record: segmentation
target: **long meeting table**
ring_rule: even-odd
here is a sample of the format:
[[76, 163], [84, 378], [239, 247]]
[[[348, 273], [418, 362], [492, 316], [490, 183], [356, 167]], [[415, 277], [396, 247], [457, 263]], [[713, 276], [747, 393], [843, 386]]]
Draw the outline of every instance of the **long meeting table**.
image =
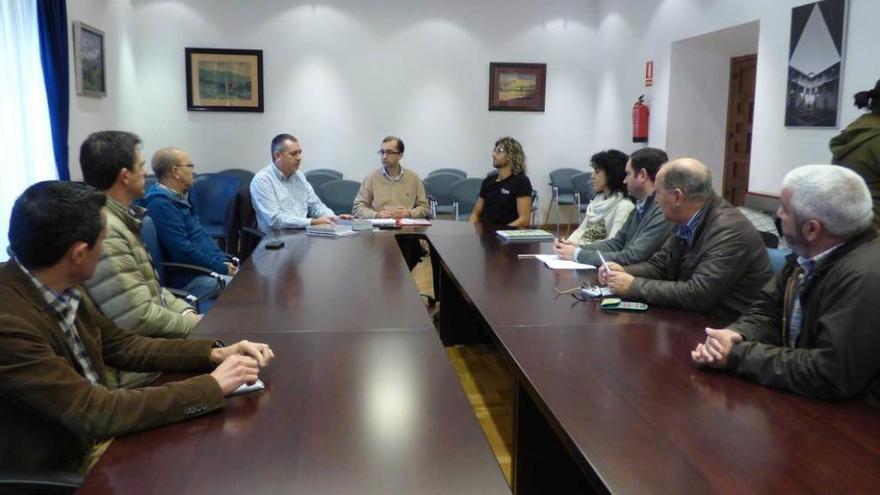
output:
[[[309, 237], [301, 232], [284, 232], [285, 248], [272, 252], [259, 246], [200, 325], [196, 335], [231, 342], [244, 338], [270, 343], [277, 359], [260, 373], [267, 390], [228, 399], [223, 412], [116, 439], [85, 480], [82, 493], [420, 493], [510, 493], [442, 346], [484, 341], [500, 349], [516, 380], [512, 484], [514, 493], [875, 493], [880, 492], [880, 412], [860, 402], [819, 402], [752, 384], [725, 373], [700, 370], [690, 363], [688, 351], [701, 339], [706, 321], [697, 314], [653, 306], [645, 313], [603, 312], [595, 301], [579, 301], [556, 292], [595, 279], [593, 271], [552, 271], [536, 260], [520, 260], [517, 255], [551, 251], [549, 243], [504, 243], [489, 229], [461, 222], [437, 221], [430, 227], [366, 233], [331, 239]], [[439, 332], [435, 330], [401, 255], [401, 248], [428, 240], [440, 302]]]

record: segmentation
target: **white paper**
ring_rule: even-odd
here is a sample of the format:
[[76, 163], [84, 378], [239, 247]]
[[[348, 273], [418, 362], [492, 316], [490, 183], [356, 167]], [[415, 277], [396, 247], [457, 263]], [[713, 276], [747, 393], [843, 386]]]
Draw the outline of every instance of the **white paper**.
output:
[[542, 261], [545, 265], [554, 270], [590, 269], [596, 269], [596, 267], [592, 265], [578, 263], [574, 261], [559, 259], [557, 255], [553, 254], [540, 255], [536, 255], [535, 259]]
[[424, 219], [401, 218], [399, 223], [401, 225], [424, 226], [430, 226], [431, 224], [430, 220]]
[[369, 219], [369, 220], [374, 226], [379, 225], [396, 225], [396, 220], [392, 218], [377, 218], [373, 219]]
[[250, 385], [246, 383], [242, 385], [231, 394], [229, 395], [232, 396], [239, 395], [257, 391], [265, 388], [264, 383], [258, 378], [254, 383]]

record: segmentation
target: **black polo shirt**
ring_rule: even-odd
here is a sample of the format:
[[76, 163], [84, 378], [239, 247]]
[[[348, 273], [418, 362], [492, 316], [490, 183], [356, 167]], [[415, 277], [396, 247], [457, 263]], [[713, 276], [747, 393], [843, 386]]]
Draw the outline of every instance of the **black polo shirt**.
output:
[[530, 181], [524, 173], [512, 175], [501, 181], [496, 180], [498, 176], [494, 174], [487, 176], [482, 183], [479, 195], [483, 200], [483, 208], [479, 220], [484, 223], [495, 225], [506, 225], [519, 218], [516, 206], [516, 199], [520, 197], [530, 197], [532, 189]]

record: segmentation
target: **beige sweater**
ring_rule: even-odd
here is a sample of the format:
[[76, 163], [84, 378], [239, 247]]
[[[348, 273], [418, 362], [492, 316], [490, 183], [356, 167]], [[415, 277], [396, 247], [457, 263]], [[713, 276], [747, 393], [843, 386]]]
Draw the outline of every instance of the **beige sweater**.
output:
[[421, 179], [415, 172], [409, 169], [402, 169], [403, 173], [397, 181], [391, 180], [384, 175], [381, 170], [376, 170], [365, 178], [353, 203], [353, 215], [359, 218], [376, 218], [379, 212], [385, 209], [402, 207], [409, 209], [409, 218], [425, 218], [428, 213], [428, 207], [425, 189]]

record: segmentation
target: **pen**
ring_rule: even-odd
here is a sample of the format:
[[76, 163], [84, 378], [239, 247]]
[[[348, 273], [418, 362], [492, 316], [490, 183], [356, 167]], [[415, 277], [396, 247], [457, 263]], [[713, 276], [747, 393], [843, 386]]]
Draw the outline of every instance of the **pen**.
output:
[[606, 271], [606, 272], [610, 273], [610, 269], [606, 261], [603, 256], [599, 250], [595, 250], [598, 256], [602, 263], [602, 265]]

